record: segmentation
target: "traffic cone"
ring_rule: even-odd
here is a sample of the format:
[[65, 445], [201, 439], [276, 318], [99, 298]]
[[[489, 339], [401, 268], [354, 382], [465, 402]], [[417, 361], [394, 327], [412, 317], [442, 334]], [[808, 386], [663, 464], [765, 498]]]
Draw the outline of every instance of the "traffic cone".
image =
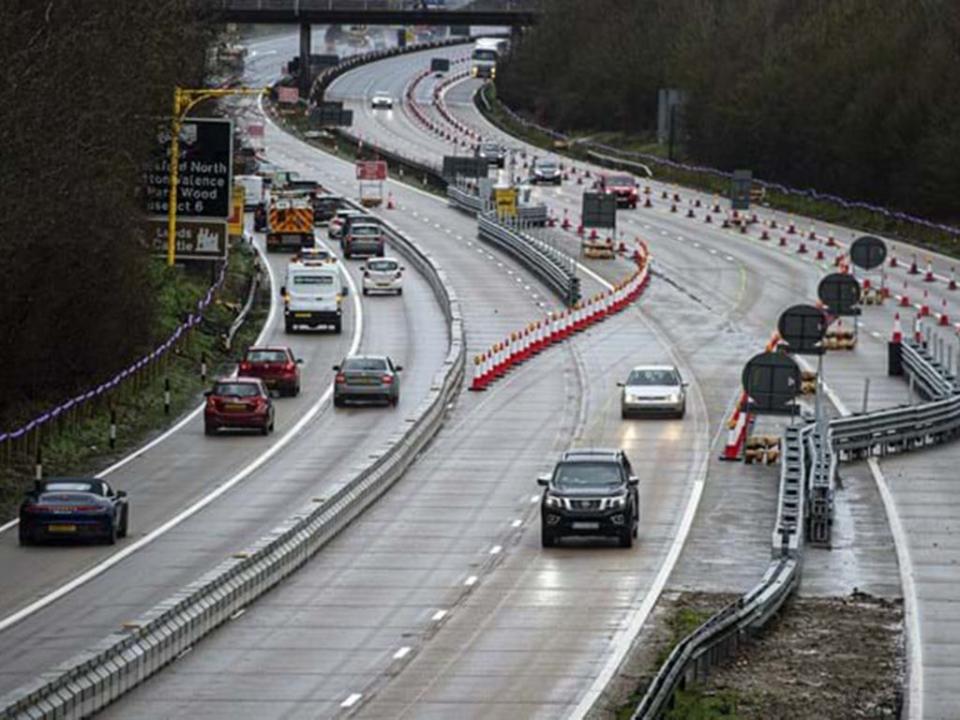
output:
[[815, 258], [817, 261], [821, 261], [825, 259], [824, 251], [822, 247], [818, 247], [817, 251], [816, 252]]
[[889, 267], [893, 268], [898, 267], [898, 262], [893, 250], [891, 247], [891, 253], [889, 263]]
[[903, 293], [901, 296], [899, 305], [902, 307], [910, 307], [911, 305], [908, 292], [908, 285], [906, 281], [904, 283]]
[[582, 223], [582, 222], [578, 225], [577, 229], [576, 234], [581, 237], [585, 236], [584, 235], [584, 227]]
[[474, 391], [484, 391], [486, 388], [486, 383], [483, 378], [484, 362], [485, 358], [482, 354], [474, 357], [474, 367], [473, 378], [469, 390]]
[[831, 232], [828, 236], [826, 245], [828, 246], [826, 247], [836, 247], [836, 242], [834, 237]]
[[741, 234], [746, 234], [747, 232], [747, 223], [742, 221], [739, 225], [739, 230]]
[[788, 226], [787, 233], [788, 235], [792, 235], [796, 234], [796, 227], [794, 221], [791, 219]]
[[725, 216], [722, 222], [722, 223], [721, 227], [725, 229], [731, 228], [731, 224], [729, 218]]
[[923, 345], [923, 340], [922, 323], [921, 316], [917, 315], [914, 319], [914, 342], [919, 345]]
[[663, 190], [661, 193], [661, 199], [665, 199], [664, 200], [668, 199], [669, 196], [666, 190]]
[[770, 238], [768, 230], [764, 228], [761, 233], [760, 238], [762, 240], [769, 240]]
[[392, 192], [388, 194], [387, 202], [386, 207], [386, 209], [390, 210], [395, 209], [395, 204], [393, 199]]
[[802, 241], [801, 241], [798, 248], [797, 253], [800, 254], [805, 254], [808, 252], [806, 246], [806, 244]]
[[643, 192], [645, 195], [650, 195], [652, 191], [649, 185], [645, 185]]
[[689, 219], [695, 218], [695, 213], [693, 208], [689, 207], [685, 216]]
[[781, 235], [779, 239], [779, 246], [781, 247], [785, 247], [789, 244], [788, 243], [786, 236], [782, 235]]
[[568, 210], [564, 207], [563, 214], [563, 219], [561, 224], [561, 228], [565, 231], [569, 231], [571, 225], [568, 216]]
[[920, 317], [926, 317], [930, 315], [929, 301], [928, 296], [928, 291], [924, 290], [923, 297], [919, 311]]
[[771, 219], [769, 225], [770, 229], [778, 229], [778, 225], [775, 219]]
[[920, 273], [919, 272], [917, 261], [916, 254], [913, 254], [911, 264], [909, 268], [908, 273], [912, 275], [916, 275]]
[[934, 272], [932, 266], [932, 261], [928, 256], [927, 261], [927, 267], [924, 278], [924, 282], [935, 282], [935, 277]]
[[891, 337], [890, 342], [894, 344], [901, 344], [903, 336], [900, 317], [900, 313], [896, 313], [894, 319], [894, 324]]
[[939, 320], [938, 324], [941, 326], [949, 326], [950, 324], [947, 309], [947, 303], [946, 298], [943, 298], [941, 304], [941, 311], [939, 316]]
[[681, 202], [680, 194], [675, 192], [673, 195], [673, 200], [676, 204], [677, 203]]
[[651, 200], [649, 196], [646, 196], [644, 202], [643, 207], [646, 208], [653, 208]]
[[675, 203], [671, 203], [670, 210], [671, 213], [676, 213], [677, 211], [677, 207]]
[[808, 235], [808, 239], [812, 241], [817, 239], [817, 236], [815, 230], [815, 228], [812, 224]]
[[955, 268], [951, 265], [951, 276], [948, 285], [948, 290], [957, 290], [957, 283], [955, 275]]
[[698, 209], [702, 207], [701, 199], [697, 198], [694, 201], [694, 206]]
[[596, 229], [592, 228], [589, 235], [588, 239], [592, 241], [597, 240], [599, 236]]

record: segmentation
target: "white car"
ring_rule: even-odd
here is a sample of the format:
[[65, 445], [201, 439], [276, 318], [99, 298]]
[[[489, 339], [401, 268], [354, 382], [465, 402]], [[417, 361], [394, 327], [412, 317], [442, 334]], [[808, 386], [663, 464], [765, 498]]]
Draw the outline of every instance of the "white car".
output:
[[362, 267], [362, 291], [364, 295], [374, 292], [394, 293], [398, 295], [402, 295], [402, 285], [404, 268], [397, 259], [386, 257], [381, 258], [369, 258]]
[[373, 109], [392, 109], [393, 105], [393, 97], [384, 91], [376, 91], [371, 100], [371, 105]]
[[685, 413], [687, 384], [682, 378], [677, 368], [671, 365], [646, 365], [633, 368], [626, 381], [617, 385], [622, 388], [621, 399], [621, 415], [624, 419], [633, 415], [646, 414], [665, 414], [682, 418]]
[[320, 240], [315, 237], [315, 247], [303, 248], [291, 259], [290, 263], [297, 263], [304, 266], [313, 267], [327, 265], [336, 265], [340, 271], [341, 277], [341, 293], [345, 298], [349, 292], [349, 286], [346, 280], [343, 268], [338, 264], [338, 259]]

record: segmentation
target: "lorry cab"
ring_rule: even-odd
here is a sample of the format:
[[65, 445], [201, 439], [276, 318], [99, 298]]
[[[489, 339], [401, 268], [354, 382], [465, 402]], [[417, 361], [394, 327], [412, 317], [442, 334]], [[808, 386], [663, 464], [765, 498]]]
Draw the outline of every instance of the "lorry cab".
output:
[[491, 38], [478, 38], [475, 43], [471, 56], [471, 76], [475, 78], [492, 79], [496, 78], [496, 65], [499, 58], [506, 48], [506, 40]]
[[284, 285], [281, 289], [284, 305], [285, 331], [292, 334], [298, 327], [306, 326], [312, 328], [323, 326], [330, 328], [336, 333], [340, 333], [342, 328], [342, 293], [343, 279], [337, 263], [311, 264], [293, 262], [288, 265]]

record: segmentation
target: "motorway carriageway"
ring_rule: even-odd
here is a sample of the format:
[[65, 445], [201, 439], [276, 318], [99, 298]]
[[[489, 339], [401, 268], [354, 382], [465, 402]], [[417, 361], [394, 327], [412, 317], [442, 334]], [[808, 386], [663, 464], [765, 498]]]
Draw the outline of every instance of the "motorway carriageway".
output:
[[[332, 493], [396, 432], [404, 428], [408, 413], [418, 406], [446, 356], [449, 340], [443, 315], [427, 282], [408, 266], [403, 296], [360, 298], [358, 262], [349, 260], [352, 291], [345, 301], [345, 324], [340, 336], [319, 331], [285, 335], [280, 304], [276, 304], [260, 340], [266, 344], [289, 344], [303, 361], [301, 396], [276, 400], [276, 432], [270, 437], [225, 435], [204, 437], [202, 416], [193, 414], [173, 435], [106, 476], [117, 487], [129, 491], [132, 511], [131, 537], [114, 547], [94, 545], [67, 548], [54, 546], [18, 547], [15, 528], [0, 535], [0, 566], [5, 570], [0, 606], [7, 625], [0, 634], [0, 646], [17, 650], [0, 654], [0, 695], [92, 645], [252, 542], [305, 502]], [[404, 366], [398, 408], [357, 407], [334, 411], [329, 400], [334, 364], [352, 350], [389, 354]], [[58, 601], [42, 606], [43, 599], [80, 575], [96, 575]], [[277, 295], [289, 254], [272, 254], [268, 256], [274, 291]], [[204, 498], [235, 481], [237, 486], [188, 518], [184, 515]], [[181, 521], [134, 553], [130, 551], [175, 521]], [[274, 448], [279, 449], [260, 466], [261, 459]]]
[[[480, 701], [502, 703], [493, 712], [504, 717], [524, 716], [537, 706], [565, 715], [596, 680], [609, 657], [611, 645], [627, 646], [636, 622], [650, 607], [665, 559], [678, 551], [685, 511], [691, 510], [702, 483], [711, 437], [705, 407], [694, 382], [686, 421], [622, 423], [615, 383], [635, 363], [672, 357], [670, 350], [641, 315], [631, 309], [532, 360], [484, 393], [462, 392], [437, 440], [387, 495], [292, 578], [165, 671], [106, 711], [106, 717], [190, 716], [271, 717], [330, 717], [342, 712], [366, 713], [368, 700], [389, 703], [393, 715], [417, 699], [391, 693], [390, 676], [437, 680], [436, 693], [424, 698], [441, 717]], [[394, 183], [389, 185], [401, 209], [380, 213], [428, 251], [447, 272], [462, 304], [471, 354], [558, 305], [536, 281], [475, 241], [476, 220], [446, 208], [444, 201]], [[624, 447], [641, 469], [642, 524], [638, 548], [627, 550], [586, 544], [543, 553], [539, 543], [537, 474], [549, 470], [560, 451], [573, 444]], [[328, 157], [267, 126], [267, 159], [346, 194], [357, 192], [352, 165]], [[419, 664], [436, 662], [462, 659], [480, 663], [474, 671], [452, 680]], [[479, 647], [471, 638], [482, 627], [498, 636], [492, 647]], [[588, 278], [584, 292], [596, 292], [600, 285]], [[475, 675], [497, 679], [477, 686]], [[619, 271], [625, 276], [631, 265], [621, 261]]]
[[[909, 644], [911, 716], [948, 716], [960, 701], [952, 681], [960, 654], [960, 616], [957, 543], [950, 523], [960, 508], [951, 478], [960, 456], [960, 450], [954, 445], [883, 461], [886, 478], [876, 462], [844, 469], [844, 488], [838, 495], [834, 550], [807, 552], [802, 592], [814, 594], [843, 594], [854, 587], [888, 597], [900, 594], [889, 530], [882, 525], [888, 516], [898, 540], [899, 572], [907, 598], [906, 619], [909, 634], [921, 642]], [[659, 191], [679, 189], [652, 182], [654, 208], [620, 213], [628, 237], [637, 234], [650, 242], [657, 269], [703, 299], [714, 297], [717, 272], [729, 262], [757, 275], [762, 292], [771, 283], [787, 283], [791, 277], [806, 278], [806, 291], [795, 295], [791, 302], [812, 300], [818, 279], [831, 270], [829, 263], [812, 260], [817, 244], [807, 242], [811, 252], [805, 257], [796, 254], [797, 237], [790, 237], [790, 249], [773, 247], [782, 231], [772, 231], [769, 244], [740, 234], [704, 226], [702, 209], [694, 221], [682, 218], [687, 203], [696, 196], [705, 206], [712, 198], [683, 189], [679, 214], [671, 214]], [[909, 306], [904, 308], [891, 301], [885, 308], [867, 308], [861, 324], [860, 345], [855, 353], [831, 353], [825, 374], [836, 410], [845, 413], [861, 408], [864, 377], [871, 379], [870, 409], [908, 402], [905, 383], [885, 376], [885, 347], [895, 311], [902, 314], [904, 331], [909, 334], [919, 304], [926, 303], [934, 314], [927, 327], [937, 324], [936, 313], [945, 307], [952, 326], [932, 330], [959, 357], [955, 330], [958, 292], [948, 288], [956, 260], [898, 243], [891, 245], [899, 266], [886, 268], [886, 282], [895, 295], [909, 295]], [[447, 108], [464, 123], [480, 130], [485, 137], [499, 137], [511, 148], [522, 144], [490, 126], [471, 102], [477, 81], [464, 81], [446, 91]], [[576, 223], [582, 187], [537, 190], [561, 218], [564, 207]], [[444, 152], [443, 142], [422, 130], [418, 138], [408, 124], [395, 135], [384, 135], [386, 146], [416, 137], [414, 154], [423, 155], [432, 148], [436, 158]], [[698, 543], [698, 529], [710, 524], [711, 490], [709, 485], [685, 561], [710, 549]], [[703, 588], [704, 568], [696, 562], [681, 562], [674, 583]], [[759, 298], [750, 314], [770, 327], [788, 302], [770, 303]], [[793, 219], [802, 234], [810, 229], [810, 221], [761, 209], [761, 219], [775, 219], [782, 228]], [[857, 235], [848, 229], [818, 222], [815, 227], [820, 237], [831, 234], [846, 244]], [[923, 273], [930, 256], [935, 282], [928, 283], [906, 271], [915, 256]], [[407, 79], [426, 65], [425, 53], [419, 64], [408, 67]], [[428, 103], [433, 89], [425, 82], [420, 95]], [[723, 513], [720, 526], [736, 519], [738, 513]], [[876, 271], [870, 276], [875, 286], [881, 279]], [[577, 242], [567, 233], [568, 250]], [[730, 501], [726, 490], [717, 502]], [[688, 564], [695, 570], [688, 575], [683, 571]], [[527, 146], [528, 152], [545, 153]]]

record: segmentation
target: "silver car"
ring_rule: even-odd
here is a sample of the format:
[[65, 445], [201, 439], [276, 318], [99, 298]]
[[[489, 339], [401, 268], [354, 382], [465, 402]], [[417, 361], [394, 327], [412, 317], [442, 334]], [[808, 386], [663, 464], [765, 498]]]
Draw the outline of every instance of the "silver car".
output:
[[332, 367], [336, 373], [334, 388], [334, 406], [343, 407], [348, 401], [381, 402], [394, 406], [399, 402], [399, 374], [403, 367], [395, 364], [388, 356], [365, 355], [348, 357], [339, 365]]
[[671, 415], [681, 418], [685, 415], [687, 384], [682, 378], [677, 368], [671, 365], [646, 365], [635, 367], [630, 373], [626, 381], [617, 384], [622, 388], [621, 397], [621, 417], [626, 418], [636, 415], [647, 414]]

